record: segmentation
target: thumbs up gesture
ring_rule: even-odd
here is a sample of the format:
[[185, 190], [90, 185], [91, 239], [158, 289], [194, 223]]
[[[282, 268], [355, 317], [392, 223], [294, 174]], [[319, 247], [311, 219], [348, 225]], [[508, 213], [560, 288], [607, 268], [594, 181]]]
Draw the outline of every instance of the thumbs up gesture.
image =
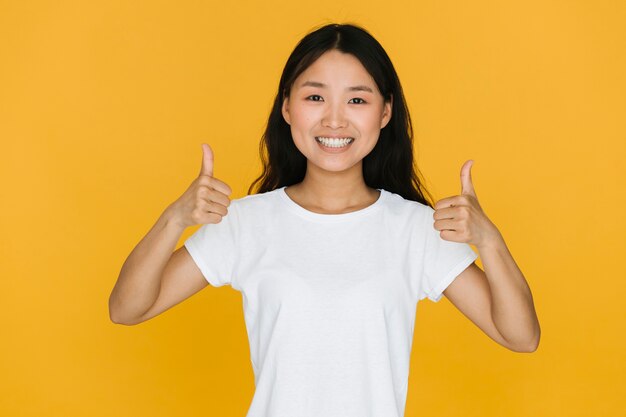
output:
[[191, 184], [188, 188], [169, 208], [173, 213], [173, 218], [180, 226], [185, 228], [197, 224], [202, 224], [219, 223], [228, 212], [227, 208], [230, 204], [229, 196], [232, 194], [231, 188], [226, 184], [213, 176], [213, 171], [214, 159], [212, 150], [208, 144], [202, 144], [203, 152], [202, 164], [199, 175]]
[[461, 168], [461, 194], [439, 200], [435, 203], [433, 217], [435, 221], [433, 227], [439, 231], [442, 239], [450, 241], [467, 243], [475, 245], [479, 250], [501, 237], [499, 230], [489, 219], [483, 211], [478, 201], [471, 177], [470, 171], [474, 161], [468, 159]]

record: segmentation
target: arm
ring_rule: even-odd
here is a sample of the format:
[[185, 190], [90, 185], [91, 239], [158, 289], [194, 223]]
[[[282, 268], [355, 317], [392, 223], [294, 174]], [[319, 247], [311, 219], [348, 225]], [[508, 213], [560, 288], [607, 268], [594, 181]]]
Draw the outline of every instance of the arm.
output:
[[498, 242], [478, 250], [485, 269], [484, 273], [476, 264], [469, 265], [443, 292], [452, 304], [486, 334], [500, 344], [511, 350], [518, 352], [532, 352], [537, 349], [540, 338], [540, 327], [529, 286], [506, 246], [502, 238]]
[[133, 250], [124, 263], [117, 281], [109, 298], [109, 317], [114, 323], [127, 324], [136, 324], [155, 316], [187, 298], [208, 285], [202, 274], [184, 246], [173, 253], [175, 247], [183, 232], [187, 227], [197, 224], [219, 223], [227, 211], [230, 201], [228, 195], [232, 194], [230, 187], [213, 176], [213, 153], [208, 145], [203, 146], [203, 160], [200, 175], [192, 183], [182, 196], [168, 207], [147, 234]]
[[109, 310], [110, 318], [114, 323], [125, 324], [136, 324], [141, 316], [148, 311], [158, 298], [161, 287], [161, 279], [166, 266], [169, 262], [176, 245], [185, 228], [177, 225], [174, 221], [170, 211], [166, 210], [160, 217], [144, 238], [140, 241], [130, 254], [123, 265], [120, 274], [109, 298]]
[[485, 269], [484, 272], [474, 264], [467, 268], [444, 291], [444, 295], [465, 315], [487, 334], [499, 343], [512, 350], [522, 352], [531, 352], [537, 349], [540, 337], [540, 328], [529, 286], [508, 249], [502, 236], [497, 228], [487, 217], [480, 206], [471, 179], [470, 171], [471, 165], [468, 160], [461, 169], [462, 195], [442, 199], [435, 204], [434, 227], [440, 231], [441, 239], [474, 244], [477, 248]]

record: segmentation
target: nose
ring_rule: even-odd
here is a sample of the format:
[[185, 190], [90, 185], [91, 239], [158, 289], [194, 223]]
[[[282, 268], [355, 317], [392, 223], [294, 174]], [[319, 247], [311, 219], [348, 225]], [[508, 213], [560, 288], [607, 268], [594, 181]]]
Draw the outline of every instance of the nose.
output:
[[347, 123], [344, 116], [344, 112], [341, 103], [337, 103], [339, 104], [329, 105], [324, 114], [322, 121], [322, 126], [334, 129], [346, 127]]

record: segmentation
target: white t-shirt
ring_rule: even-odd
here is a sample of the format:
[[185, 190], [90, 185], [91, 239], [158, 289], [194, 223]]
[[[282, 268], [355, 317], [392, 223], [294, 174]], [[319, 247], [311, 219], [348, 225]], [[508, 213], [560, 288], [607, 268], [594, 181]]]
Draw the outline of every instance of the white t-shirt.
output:
[[185, 246], [209, 283], [216, 287], [228, 284], [242, 293], [244, 314], [255, 381], [255, 392], [246, 417], [403, 417], [405, 408], [410, 358], [417, 302], [427, 297], [436, 303], [442, 296], [442, 291], [478, 256], [468, 244], [442, 240], [433, 226], [433, 208], [382, 189], [378, 201], [363, 209], [345, 214], [322, 214], [309, 211], [291, 200], [283, 188], [232, 200], [227, 214], [220, 223], [204, 225], [185, 241]]

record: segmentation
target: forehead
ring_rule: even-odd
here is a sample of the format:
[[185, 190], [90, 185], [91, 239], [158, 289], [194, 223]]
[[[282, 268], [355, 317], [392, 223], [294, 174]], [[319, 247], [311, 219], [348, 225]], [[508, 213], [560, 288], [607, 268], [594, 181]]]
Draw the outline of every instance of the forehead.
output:
[[359, 84], [364, 85], [368, 85], [375, 89], [376, 85], [374, 80], [361, 63], [354, 55], [341, 52], [337, 50], [331, 50], [324, 53], [296, 78], [294, 83], [294, 87], [299, 88], [304, 82], [309, 81], [321, 82], [330, 86], [336, 86], [340, 87]]

